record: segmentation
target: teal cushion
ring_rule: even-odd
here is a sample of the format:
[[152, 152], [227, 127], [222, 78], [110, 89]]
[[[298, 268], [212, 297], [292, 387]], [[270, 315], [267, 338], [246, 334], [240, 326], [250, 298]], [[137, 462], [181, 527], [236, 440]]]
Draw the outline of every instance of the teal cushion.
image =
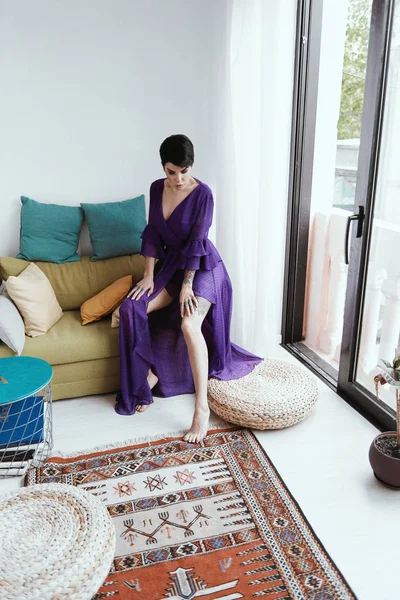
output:
[[145, 203], [144, 194], [133, 199], [117, 202], [110, 202], [94, 204], [88, 203], [82, 203], [89, 230], [93, 253], [91, 260], [93, 261], [125, 255], [139, 253], [141, 248], [141, 240], [140, 236], [146, 226]]
[[21, 211], [20, 252], [16, 258], [35, 261], [35, 260], [48, 262], [63, 263], [81, 260], [77, 252], [80, 232], [83, 220], [83, 210], [79, 207], [67, 206], [41, 203], [21, 195], [22, 206]]

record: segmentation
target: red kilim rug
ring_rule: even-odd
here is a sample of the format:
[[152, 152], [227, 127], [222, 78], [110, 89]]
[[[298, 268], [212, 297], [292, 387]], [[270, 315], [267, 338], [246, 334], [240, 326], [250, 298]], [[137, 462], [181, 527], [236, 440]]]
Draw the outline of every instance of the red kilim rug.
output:
[[57, 482], [78, 486], [97, 496], [106, 505], [115, 525], [117, 540], [115, 558], [109, 576], [93, 599], [188, 600], [199, 598], [207, 600], [265, 599], [347, 600], [356, 598], [308, 523], [296, 502], [252, 433], [244, 429], [212, 430], [201, 444], [189, 444], [176, 437], [67, 458], [49, 458], [41, 468], [29, 470], [25, 484]]

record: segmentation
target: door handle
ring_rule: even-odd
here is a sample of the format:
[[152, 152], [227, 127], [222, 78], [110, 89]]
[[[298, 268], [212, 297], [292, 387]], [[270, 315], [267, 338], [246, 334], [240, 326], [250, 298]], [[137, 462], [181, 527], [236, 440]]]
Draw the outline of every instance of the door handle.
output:
[[357, 221], [357, 228], [356, 237], [359, 238], [362, 236], [363, 230], [363, 224], [365, 216], [365, 211], [364, 206], [360, 205], [357, 213], [348, 217], [346, 225], [345, 235], [344, 258], [346, 266], [349, 264], [349, 247], [348, 249], [349, 242], [350, 230], [352, 221]]

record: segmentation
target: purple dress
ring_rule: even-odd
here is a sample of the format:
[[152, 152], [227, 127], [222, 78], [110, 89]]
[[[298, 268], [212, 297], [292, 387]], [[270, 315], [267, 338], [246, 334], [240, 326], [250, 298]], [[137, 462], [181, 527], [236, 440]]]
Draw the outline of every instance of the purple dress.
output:
[[[195, 294], [210, 301], [211, 305], [202, 325], [202, 331], [208, 348], [209, 364], [209, 376], [224, 380], [236, 379], [247, 375], [262, 359], [241, 348], [230, 341], [230, 329], [232, 306], [232, 288], [229, 276], [218, 252], [207, 236], [212, 222], [213, 210], [213, 197], [210, 188], [198, 180], [198, 185], [173, 211], [167, 220], [163, 217], [162, 204], [164, 178], [152, 183], [150, 190], [150, 203], [148, 224], [142, 234], [142, 256], [159, 259], [155, 266], [154, 291], [150, 296], [144, 295], [137, 302], [127, 298], [121, 305], [119, 338], [120, 352], [120, 392], [117, 397], [116, 410], [119, 414], [128, 415], [134, 414], [137, 404], [152, 404], [152, 395], [166, 397], [194, 392], [194, 384], [185, 340], [181, 328], [179, 297], [185, 270], [196, 270], [192, 289]], [[146, 315], [147, 303], [158, 295], [164, 287], [174, 300], [169, 306]], [[159, 379], [158, 384], [151, 391], [146, 379], [150, 366]]]

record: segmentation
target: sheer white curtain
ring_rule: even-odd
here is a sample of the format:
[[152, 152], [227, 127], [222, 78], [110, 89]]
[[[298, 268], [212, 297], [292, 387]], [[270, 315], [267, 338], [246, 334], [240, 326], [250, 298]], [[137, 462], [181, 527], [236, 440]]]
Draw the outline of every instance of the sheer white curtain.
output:
[[227, 0], [227, 24], [225, 57], [219, 76], [221, 94], [220, 98], [217, 147], [218, 169], [216, 192], [217, 229], [216, 241], [230, 274], [234, 290], [234, 305], [232, 323], [232, 340], [251, 351], [264, 355], [273, 352], [279, 338], [281, 317], [289, 162], [293, 81], [296, 2], [288, 0]]

